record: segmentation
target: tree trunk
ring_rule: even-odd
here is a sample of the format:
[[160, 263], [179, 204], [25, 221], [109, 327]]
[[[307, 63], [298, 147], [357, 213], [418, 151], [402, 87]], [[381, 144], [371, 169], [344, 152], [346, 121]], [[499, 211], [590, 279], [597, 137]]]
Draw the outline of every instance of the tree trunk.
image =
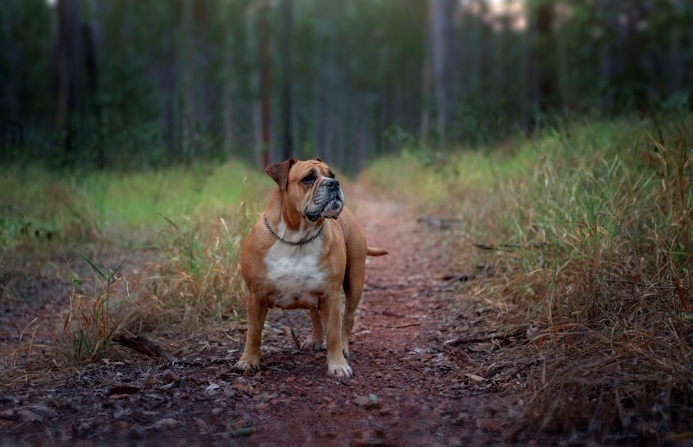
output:
[[[9, 75], [8, 80], [4, 86], [4, 96], [7, 102], [7, 119], [0, 119], [0, 147], [22, 145], [24, 141], [23, 103], [22, 99], [24, 90], [22, 75], [24, 70], [22, 42], [15, 38], [21, 27], [21, 0], [10, 0], [9, 6], [3, 29], [4, 41], [8, 44], [7, 53], [8, 51]], [[2, 98], [0, 94], [0, 103], [3, 103]], [[4, 110], [0, 109], [0, 113], [4, 113]]]
[[167, 31], [167, 39], [165, 39], [165, 58], [161, 73], [161, 80], [163, 91], [163, 105], [164, 139], [170, 159], [178, 162], [182, 160], [182, 148], [179, 143], [177, 137], [176, 102], [176, 90], [178, 67], [178, 61], [174, 38], [175, 34], [173, 30], [176, 25], [174, 22]]
[[433, 76], [435, 81], [437, 105], [437, 125], [438, 137], [440, 144], [445, 145], [447, 140], [446, 133], [449, 124], [451, 108], [453, 97], [450, 64], [450, 40], [452, 28], [452, 18], [450, 14], [450, 0], [429, 0], [432, 4], [432, 19], [430, 23], [432, 27]]
[[624, 25], [620, 23], [619, 18], [621, 10], [619, 0], [598, 0], [597, 7], [597, 14], [605, 34], [603, 38], [603, 42], [599, 50], [599, 67], [602, 89], [600, 96], [602, 109], [608, 113], [612, 112], [616, 109], [617, 93], [617, 89], [620, 88], [616, 84], [617, 79], [621, 77], [624, 69], [623, 53], [619, 48], [625, 37], [625, 30]]
[[537, 32], [535, 44], [535, 57], [534, 61], [537, 65], [538, 106], [542, 121], [551, 121], [553, 125], [553, 115], [557, 107], [556, 91], [556, 78], [553, 24], [554, 20], [554, 0], [540, 0], [536, 8], [536, 24]]
[[[337, 111], [339, 98], [337, 94], [330, 94], [327, 99], [327, 105], [324, 118], [325, 125], [323, 154], [326, 160], [330, 163], [334, 162], [335, 158], [335, 139], [337, 115]], [[328, 42], [329, 47], [328, 52], [328, 59], [327, 78], [326, 83], [327, 87], [327, 91], [336, 92], [339, 87], [339, 75], [335, 60], [335, 46], [334, 42]]]
[[536, 86], [535, 55], [533, 43], [536, 35], [536, 30], [534, 14], [529, 11], [525, 11], [527, 24], [523, 44], [522, 69], [521, 71], [524, 82], [522, 86], [521, 113], [521, 123], [526, 136], [532, 138], [535, 129], [536, 101]]
[[234, 89], [234, 85], [232, 65], [230, 49], [227, 49], [227, 53], [225, 57], [226, 71], [226, 75], [224, 79], [223, 96], [223, 123], [224, 145], [224, 154], [229, 158], [233, 155], [234, 141], [234, 121], [233, 117], [234, 105], [233, 99]]
[[194, 22], [194, 0], [183, 0], [183, 20], [184, 40], [183, 59], [184, 59], [183, 70], [183, 161], [187, 165], [191, 164], [196, 155], [196, 134], [197, 114], [195, 102], [195, 68], [196, 64], [195, 49]]
[[421, 97], [420, 144], [424, 146], [429, 145], [430, 113], [430, 102], [432, 82], [432, 69], [433, 35], [433, 28], [432, 24], [433, 18], [433, 1], [429, 1], [427, 7], [426, 29], [425, 33], [424, 62], [422, 68]]
[[343, 89], [339, 89], [337, 95], [338, 98], [336, 126], [335, 133], [336, 137], [335, 158], [335, 164], [341, 168], [346, 170], [346, 155], [347, 133], [346, 129], [347, 121], [347, 109], [348, 99], [347, 94]]
[[261, 69], [262, 126], [262, 141], [263, 145], [262, 152], [262, 163], [263, 167], [269, 165], [270, 129], [270, 103], [271, 93], [270, 76], [271, 56], [269, 20], [270, 5], [268, 0], [262, 0], [260, 8]]
[[78, 2], [74, 0], [58, 0], [56, 5], [57, 23], [56, 48], [56, 63], [55, 74], [57, 91], [56, 108], [54, 119], [54, 129], [58, 136], [63, 152], [63, 166], [73, 166], [77, 159], [75, 151], [73, 122], [78, 108], [77, 87], [77, 66], [76, 62], [78, 45]]
[[251, 56], [250, 64], [251, 68], [250, 79], [251, 104], [253, 137], [253, 162], [258, 169], [264, 169], [263, 158], [263, 135], [262, 108], [260, 88], [261, 78], [260, 60], [258, 56], [257, 17], [256, 6], [251, 2], [246, 12], [246, 22], [247, 44], [248, 52]]
[[282, 159], [285, 160], [294, 157], [293, 118], [293, 79], [292, 56], [292, 44], [293, 0], [283, 0], [282, 10], [283, 14], [283, 30], [281, 50], [281, 59], [283, 74], [283, 124], [284, 128], [282, 150]]
[[313, 121], [312, 131], [313, 135], [312, 148], [312, 156], [324, 157], [324, 149], [326, 133], [325, 121], [325, 117], [327, 106], [327, 98], [328, 94], [325, 87], [326, 83], [323, 67], [324, 63], [323, 52], [323, 47], [319, 42], [313, 50], [312, 61], [313, 68], [312, 79], [312, 105]]
[[107, 147], [104, 143], [103, 138], [103, 122], [102, 105], [100, 96], [101, 80], [101, 72], [103, 64], [103, 48], [102, 29], [101, 25], [102, 19], [100, 0], [90, 0], [90, 19], [88, 23], [88, 29], [85, 35], [86, 44], [87, 67], [90, 102], [96, 121], [96, 127], [95, 132], [97, 140], [96, 147], [97, 154], [96, 161], [97, 168], [101, 170], [105, 169], [107, 165]]
[[[195, 68], [194, 85], [196, 112], [196, 133], [204, 135], [214, 136], [219, 135], [219, 116], [223, 114], [218, 112], [221, 108], [221, 99], [223, 99], [223, 88], [218, 81], [218, 74], [213, 71], [213, 53], [215, 46], [210, 35], [211, 15], [219, 12], [211, 10], [213, 3], [203, 0], [195, 0], [194, 11], [193, 31], [195, 38], [194, 52], [195, 56]], [[196, 157], [209, 160], [213, 148], [208, 144], [196, 143]]]

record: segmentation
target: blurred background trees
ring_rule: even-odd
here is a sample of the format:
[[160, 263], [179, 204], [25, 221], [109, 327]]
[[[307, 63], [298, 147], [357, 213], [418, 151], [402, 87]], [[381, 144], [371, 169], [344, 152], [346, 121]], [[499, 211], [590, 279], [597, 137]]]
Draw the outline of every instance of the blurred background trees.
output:
[[693, 3], [687, 0], [220, 0], [3, 0], [0, 14], [0, 163], [19, 163], [40, 160], [57, 167], [147, 169], [179, 163], [242, 157], [260, 166], [290, 155], [300, 157], [320, 156], [344, 170], [356, 172], [370, 156], [394, 151], [403, 145], [476, 146], [521, 130], [530, 136], [538, 129], [555, 126], [583, 116], [650, 115], [669, 109], [689, 113], [693, 102]]

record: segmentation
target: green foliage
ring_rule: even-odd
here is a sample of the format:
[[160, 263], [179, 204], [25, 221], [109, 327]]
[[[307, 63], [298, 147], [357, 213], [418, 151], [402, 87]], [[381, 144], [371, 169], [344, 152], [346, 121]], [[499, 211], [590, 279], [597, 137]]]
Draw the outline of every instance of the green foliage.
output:
[[[52, 167], [115, 169], [147, 169], [197, 161], [227, 160], [231, 157], [251, 160], [258, 133], [255, 114], [261, 100], [269, 113], [270, 158], [277, 159], [281, 142], [283, 68], [280, 62], [282, 19], [278, 2], [256, 2], [248, 0], [145, 1], [7, 0], [0, 11], [0, 73], [6, 88], [0, 90], [0, 161], [23, 164], [38, 161]], [[528, 133], [596, 112], [609, 115], [664, 109], [682, 114], [689, 113], [693, 51], [687, 26], [693, 16], [690, 4], [665, 0], [636, 3], [532, 0], [513, 10], [514, 2], [471, 1], [451, 2], [449, 48], [451, 115], [446, 132], [453, 143], [479, 148], [512, 135], [520, 126]], [[438, 108], [433, 70], [429, 2], [354, 0], [348, 2], [295, 0], [291, 44], [293, 109], [296, 156], [321, 155], [343, 170], [357, 169], [364, 156], [387, 154], [410, 144], [393, 137], [392, 128], [418, 140], [425, 118], [429, 121], [427, 143], [436, 141]], [[552, 26], [537, 36], [537, 13], [548, 10]], [[67, 57], [68, 79], [62, 81], [58, 55]], [[261, 69], [262, 43], [269, 45], [270, 63]], [[60, 17], [58, 5], [71, 5], [73, 13]], [[66, 31], [71, 43], [61, 46], [59, 29]], [[551, 95], [549, 109], [541, 102]], [[267, 82], [268, 94], [259, 85]]]
[[106, 171], [87, 174], [60, 171], [55, 172], [35, 167], [27, 168], [13, 167], [0, 170], [0, 255], [7, 259], [13, 256], [15, 261], [24, 257], [44, 257], [68, 243], [77, 246], [88, 243], [109, 241], [128, 246], [150, 243], [164, 223], [162, 215], [176, 220], [180, 216], [212, 215], [232, 209], [240, 203], [244, 193], [252, 193], [272, 182], [263, 175], [253, 174], [243, 163], [229, 162], [221, 165], [201, 164], [187, 169], [182, 167], [159, 171], [152, 171], [124, 174]]

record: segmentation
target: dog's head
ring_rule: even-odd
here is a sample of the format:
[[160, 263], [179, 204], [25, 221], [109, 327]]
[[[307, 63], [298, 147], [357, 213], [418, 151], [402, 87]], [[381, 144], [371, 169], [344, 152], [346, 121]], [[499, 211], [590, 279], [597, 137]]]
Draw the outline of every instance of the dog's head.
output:
[[334, 219], [338, 217], [344, 206], [344, 196], [332, 170], [319, 157], [311, 160], [301, 161], [292, 158], [283, 162], [269, 165], [266, 170], [267, 174], [277, 183], [281, 194], [285, 196], [284, 203], [288, 203], [296, 207], [296, 211], [300, 212], [304, 217], [313, 222], [323, 217]]

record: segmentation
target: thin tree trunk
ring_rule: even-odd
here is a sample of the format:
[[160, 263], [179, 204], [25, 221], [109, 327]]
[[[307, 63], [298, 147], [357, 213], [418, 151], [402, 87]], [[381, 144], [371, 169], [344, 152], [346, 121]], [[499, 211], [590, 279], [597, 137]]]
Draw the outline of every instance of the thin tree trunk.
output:
[[335, 164], [341, 168], [346, 169], [345, 161], [346, 159], [347, 130], [346, 132], [347, 118], [347, 94], [344, 89], [340, 89], [337, 94], [338, 98], [337, 111], [337, 121], [335, 133], [336, 133], [336, 143]]
[[365, 116], [363, 113], [361, 101], [357, 99], [352, 102], [352, 116], [351, 129], [352, 153], [350, 158], [351, 162], [349, 168], [350, 173], [357, 173], [363, 164], [366, 149], [363, 132]]
[[292, 44], [293, 0], [283, 0], [282, 10], [283, 14], [283, 29], [281, 58], [283, 73], [283, 121], [284, 129], [282, 151], [282, 159], [286, 160], [294, 156], [293, 119], [293, 79], [292, 56]]
[[97, 155], [96, 164], [98, 169], [102, 170], [106, 168], [107, 164], [107, 147], [102, 140], [103, 131], [102, 106], [100, 97], [101, 79], [101, 72], [103, 64], [103, 50], [101, 26], [102, 17], [100, 0], [90, 0], [90, 18], [86, 35], [87, 69], [88, 67], [90, 104], [93, 110], [96, 119], [97, 151]]
[[553, 31], [554, 13], [554, 4], [553, 0], [542, 0], [538, 5], [536, 9], [536, 17], [537, 35], [535, 43], [536, 47], [535, 52], [535, 62], [537, 62], [538, 104], [542, 121], [553, 121], [552, 117], [557, 106], [556, 93], [556, 74], [555, 67], [556, 63], [554, 55], [554, 35]]
[[10, 73], [8, 81], [4, 86], [5, 90], [5, 96], [8, 102], [9, 113], [8, 120], [0, 119], [0, 125], [4, 124], [4, 128], [0, 128], [0, 148], [4, 145], [11, 146], [22, 145], [24, 141], [24, 134], [23, 105], [22, 98], [24, 90], [22, 77], [23, 69], [23, 55], [22, 42], [13, 36], [20, 34], [18, 30], [21, 26], [20, 8], [22, 0], [12, 0], [9, 5], [9, 12], [6, 16], [4, 26], [5, 42], [9, 43], [7, 50], [10, 68]]
[[260, 8], [261, 69], [262, 126], [262, 141], [263, 145], [262, 152], [262, 165], [266, 167], [269, 163], [270, 131], [270, 100], [271, 96], [270, 83], [270, 68], [271, 64], [270, 53], [269, 7], [270, 8], [269, 0], [262, 0]]
[[426, 147], [429, 143], [430, 111], [430, 104], [432, 77], [432, 66], [431, 55], [433, 50], [432, 25], [432, 18], [433, 2], [429, 1], [427, 9], [427, 22], [424, 55], [424, 62], [422, 67], [421, 84], [421, 108], [420, 131], [420, 144]]
[[[686, 68], [686, 62], [682, 56], [682, 50], [684, 38], [684, 28], [677, 23], [670, 28], [670, 40], [668, 56], [670, 71], [670, 76], [669, 89], [665, 94], [671, 95], [682, 91], [684, 84], [684, 71]], [[686, 13], [686, 7], [687, 0], [674, 0], [672, 7], [672, 13], [677, 17], [683, 17]]]
[[[313, 140], [311, 145], [312, 149], [312, 156], [318, 156], [322, 148], [322, 130], [323, 126], [322, 121], [321, 96], [319, 78], [317, 70], [317, 65], [313, 64], [316, 68], [313, 74], [312, 86], [313, 92], [312, 98], [313, 126], [312, 125]], [[316, 57], [314, 54], [314, 60]]]
[[163, 102], [164, 137], [168, 153], [170, 158], [178, 162], [182, 160], [182, 147], [178, 144], [176, 120], [176, 94], [177, 74], [179, 70], [177, 68], [177, 52], [174, 43], [174, 31], [175, 23], [168, 29], [168, 39], [165, 39], [165, 61], [162, 67], [161, 79], [164, 93]]
[[[211, 15], [217, 12], [210, 10], [212, 4], [204, 0], [195, 0], [194, 11], [193, 31], [195, 37], [196, 73], [194, 85], [195, 103], [197, 112], [196, 123], [196, 132], [205, 135], [219, 135], [219, 127], [220, 121], [218, 117], [224, 113], [217, 113], [221, 108], [221, 99], [223, 99], [223, 88], [219, 84], [216, 73], [212, 70], [213, 56], [213, 46], [210, 35]], [[196, 156], [209, 160], [211, 147], [207, 144], [203, 145], [196, 143]]]
[[196, 155], [196, 135], [197, 113], [195, 102], [195, 76], [194, 72], [196, 59], [195, 55], [194, 16], [194, 0], [183, 0], [183, 15], [184, 45], [183, 56], [184, 60], [183, 69], [183, 107], [184, 111], [183, 122], [183, 159], [186, 164], [191, 164]]
[[452, 95], [452, 83], [450, 69], [450, 39], [452, 26], [450, 14], [450, 0], [429, 0], [433, 2], [432, 15], [432, 22], [433, 29], [432, 33], [433, 49], [433, 74], [435, 81], [437, 105], [437, 129], [439, 142], [444, 145], [447, 140], [446, 133], [450, 118]]
[[[323, 153], [326, 161], [332, 163], [335, 158], [335, 149], [333, 146], [335, 142], [336, 122], [338, 119], [337, 115], [338, 99], [337, 95], [332, 94], [327, 97], [327, 105], [324, 118], [325, 125]], [[339, 88], [338, 71], [335, 61], [335, 53], [334, 42], [328, 42], [329, 47], [328, 55], [327, 81], [326, 79], [327, 91], [334, 92]]]
[[233, 117], [234, 107], [233, 97], [234, 91], [234, 84], [231, 57], [229, 48], [227, 49], [226, 62], [226, 76], [224, 81], [223, 94], [223, 121], [224, 143], [224, 152], [227, 157], [231, 157], [233, 154], [234, 142], [234, 121]]
[[262, 105], [260, 97], [260, 91], [261, 75], [260, 62], [257, 56], [258, 52], [258, 43], [256, 17], [256, 6], [250, 2], [246, 15], [246, 27], [248, 52], [251, 56], [251, 61], [250, 88], [252, 100], [251, 108], [252, 114], [253, 142], [253, 159], [255, 166], [259, 169], [264, 169], [263, 158], [263, 138]]
[[526, 17], [527, 25], [524, 37], [524, 43], [522, 62], [522, 76], [524, 83], [522, 91], [521, 108], [521, 117], [522, 127], [526, 135], [531, 138], [535, 129], [536, 91], [536, 74], [534, 69], [535, 63], [535, 58], [534, 49], [532, 44], [535, 38], [536, 30], [534, 16], [530, 11], [525, 11]]
[[77, 160], [74, 144], [74, 127], [72, 122], [76, 117], [77, 106], [76, 77], [77, 77], [75, 60], [77, 56], [75, 52], [78, 46], [78, 34], [76, 30], [78, 19], [77, 1], [73, 0], [58, 0], [56, 7], [57, 21], [56, 56], [56, 84], [57, 88], [56, 109], [54, 117], [54, 129], [58, 135], [63, 151], [63, 165], [72, 166]]
[[619, 18], [621, 9], [619, 0], [599, 0], [597, 4], [597, 11], [598, 17], [606, 34], [599, 51], [601, 86], [602, 84], [601, 99], [602, 109], [608, 113], [615, 111], [617, 99], [618, 99], [617, 90], [619, 87], [616, 83], [621, 76], [624, 70], [623, 48], [620, 48], [626, 40], [625, 25], [620, 22]]

